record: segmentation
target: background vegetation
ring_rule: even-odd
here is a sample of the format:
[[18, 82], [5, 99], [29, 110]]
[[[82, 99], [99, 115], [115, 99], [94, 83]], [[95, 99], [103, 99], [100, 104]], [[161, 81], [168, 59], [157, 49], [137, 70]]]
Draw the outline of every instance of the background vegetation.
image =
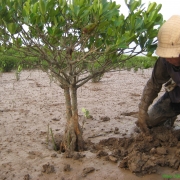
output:
[[[22, 67], [22, 69], [34, 69], [39, 67], [35, 66], [33, 66], [37, 63], [38, 59], [35, 57], [24, 57], [24, 59], [20, 59], [18, 53], [13, 50], [9, 50], [4, 54], [0, 53], [0, 72], [9, 72], [13, 70], [17, 70], [20, 64]], [[122, 59], [121, 62], [123, 63], [120, 63], [116, 70], [126, 69], [129, 70], [134, 69], [135, 71], [139, 69], [145, 69], [153, 67], [157, 58], [156, 56], [149, 57], [145, 56], [137, 56], [133, 57], [130, 59], [123, 62], [123, 59], [127, 59], [127, 56], [125, 55], [118, 57]], [[21, 63], [23, 62], [27, 62], [25, 64]], [[88, 68], [87, 66], [86, 68]], [[27, 61], [24, 61], [25, 60]]]
[[[20, 58], [19, 53], [12, 49], [10, 49], [5, 52], [7, 53], [0, 53], [0, 72], [9, 72], [13, 70], [18, 70], [18, 69], [20, 65], [22, 69], [31, 69], [36, 68], [32, 66], [35, 64], [36, 64], [38, 59], [35, 57], [25, 57]], [[27, 63], [24, 63], [25, 62]]]

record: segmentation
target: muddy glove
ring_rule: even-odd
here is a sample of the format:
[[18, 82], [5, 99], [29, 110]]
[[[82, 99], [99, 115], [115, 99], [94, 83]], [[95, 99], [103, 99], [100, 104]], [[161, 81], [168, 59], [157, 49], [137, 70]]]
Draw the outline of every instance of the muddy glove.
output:
[[149, 116], [148, 118], [148, 113], [143, 109], [139, 109], [138, 117], [138, 121], [135, 122], [138, 127], [140, 128], [143, 133], [147, 134], [151, 133], [149, 131], [148, 125], [147, 127], [147, 123]]
[[148, 112], [147, 114], [148, 110], [148, 109], [150, 105], [157, 96], [159, 91], [160, 91], [161, 87], [162, 86], [155, 86], [154, 88], [152, 79], [153, 78], [149, 79], [143, 91], [139, 105], [138, 121], [136, 121], [136, 125], [140, 128], [143, 133], [148, 134], [150, 133], [149, 129], [147, 125], [147, 123], [149, 119]]

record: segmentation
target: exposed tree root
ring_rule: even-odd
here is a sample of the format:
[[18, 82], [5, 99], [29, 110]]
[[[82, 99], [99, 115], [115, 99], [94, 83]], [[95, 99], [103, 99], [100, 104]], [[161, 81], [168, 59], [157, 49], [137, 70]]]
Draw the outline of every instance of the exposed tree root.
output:
[[84, 149], [84, 141], [82, 136], [82, 132], [81, 128], [79, 124], [76, 127], [75, 123], [72, 122], [74, 121], [70, 121], [69, 125], [68, 123], [65, 130], [65, 134], [64, 135], [63, 140], [60, 146], [60, 150], [61, 152], [65, 152], [66, 153], [66, 157], [71, 157], [73, 156], [73, 152], [76, 151], [83, 151]]

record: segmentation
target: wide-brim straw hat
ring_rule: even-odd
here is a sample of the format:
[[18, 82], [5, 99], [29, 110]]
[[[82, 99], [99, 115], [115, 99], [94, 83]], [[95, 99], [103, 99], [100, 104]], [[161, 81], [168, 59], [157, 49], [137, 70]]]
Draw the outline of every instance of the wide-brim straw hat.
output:
[[168, 58], [175, 58], [179, 57], [180, 53], [180, 16], [178, 15], [174, 15], [169, 19], [160, 27], [157, 38], [158, 38], [158, 45], [155, 53], [159, 56], [161, 57]]

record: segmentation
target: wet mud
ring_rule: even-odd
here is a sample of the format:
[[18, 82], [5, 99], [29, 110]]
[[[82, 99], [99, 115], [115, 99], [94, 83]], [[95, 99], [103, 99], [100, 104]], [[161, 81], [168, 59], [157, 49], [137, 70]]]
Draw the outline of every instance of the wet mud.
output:
[[[97, 147], [101, 147], [97, 154], [98, 157], [106, 157], [106, 159], [114, 157], [119, 163], [119, 168], [123, 168], [128, 169], [133, 173], [143, 175], [147, 174], [156, 173], [159, 166], [164, 167], [169, 167], [173, 169], [178, 170], [180, 165], [180, 131], [171, 129], [164, 127], [159, 126], [151, 129], [151, 135], [147, 136], [141, 133], [135, 134], [130, 137], [126, 138], [112, 138], [101, 140], [95, 149], [99, 149]], [[104, 147], [108, 148], [109, 152], [103, 151]]]

